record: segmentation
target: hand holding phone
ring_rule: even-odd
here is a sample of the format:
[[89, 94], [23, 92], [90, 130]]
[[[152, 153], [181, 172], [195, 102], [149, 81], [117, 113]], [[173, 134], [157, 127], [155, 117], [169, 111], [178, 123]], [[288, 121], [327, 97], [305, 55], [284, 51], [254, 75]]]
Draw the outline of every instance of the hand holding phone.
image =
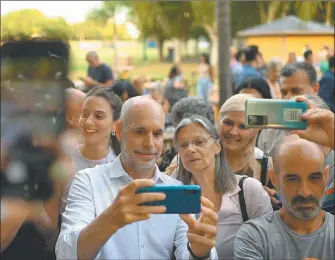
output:
[[307, 122], [300, 117], [307, 109], [307, 102], [298, 102], [294, 100], [270, 99], [263, 99], [253, 98], [247, 100], [245, 104], [245, 126], [248, 128], [266, 128], [289, 129], [307, 129]]
[[214, 210], [214, 205], [211, 201], [204, 197], [201, 197], [201, 201], [202, 205], [200, 217], [197, 221], [190, 215], [181, 214], [180, 216], [185, 222], [188, 226], [188, 240], [192, 253], [196, 256], [201, 257], [209, 254], [212, 248], [216, 246], [217, 222], [218, 219], [217, 214]]
[[154, 185], [156, 186], [147, 187], [139, 189], [136, 193], [164, 193], [166, 197], [164, 201], [154, 201], [146, 203], [143, 203], [143, 205], [150, 206], [165, 206], [166, 210], [163, 214], [193, 214], [200, 213], [201, 209], [201, 190], [200, 186], [196, 185], [175, 185], [171, 186], [165, 185]]
[[151, 214], [160, 214], [165, 212], [166, 208], [163, 206], [144, 206], [140, 204], [155, 201], [160, 201], [165, 199], [165, 193], [149, 193], [137, 194], [136, 191], [140, 188], [150, 187], [154, 185], [154, 181], [147, 179], [139, 179], [133, 181], [121, 189], [117, 197], [112, 205], [103, 213], [111, 223], [117, 230], [125, 226], [134, 222], [145, 220], [150, 218]]
[[329, 110], [321, 109], [317, 109], [316, 106], [305, 97], [304, 96], [295, 97], [298, 102], [306, 102], [308, 106], [308, 110], [302, 116], [303, 119], [307, 121], [308, 127], [306, 130], [301, 130], [292, 132], [305, 139], [316, 143], [322, 145], [324, 145], [330, 148], [335, 149], [334, 136], [334, 124], [335, 120], [334, 117], [334, 113]]

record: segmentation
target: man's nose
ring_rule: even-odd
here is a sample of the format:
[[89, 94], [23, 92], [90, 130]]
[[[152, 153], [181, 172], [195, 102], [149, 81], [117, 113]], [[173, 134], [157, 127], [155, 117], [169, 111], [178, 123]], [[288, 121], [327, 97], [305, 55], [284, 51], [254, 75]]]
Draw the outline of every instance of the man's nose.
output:
[[302, 197], [306, 198], [311, 195], [311, 191], [307, 182], [302, 182], [298, 190], [298, 195], [302, 196]]
[[152, 134], [148, 134], [144, 139], [143, 145], [148, 148], [150, 148], [150, 149], [154, 147], [153, 135]]

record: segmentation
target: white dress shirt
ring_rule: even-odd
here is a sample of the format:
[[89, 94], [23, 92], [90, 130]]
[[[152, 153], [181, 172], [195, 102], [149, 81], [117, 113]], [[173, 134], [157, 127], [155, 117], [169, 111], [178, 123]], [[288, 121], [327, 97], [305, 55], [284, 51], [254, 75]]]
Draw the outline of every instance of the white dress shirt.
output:
[[[234, 245], [235, 235], [243, 223], [242, 213], [241, 212], [238, 194], [240, 190], [239, 184], [233, 191], [223, 195], [222, 200], [221, 207], [218, 213], [218, 227], [216, 245], [216, 249], [220, 260], [223, 259], [234, 259]], [[249, 177], [244, 180], [243, 187], [246, 209], [249, 219], [253, 219], [266, 214], [273, 212], [270, 198], [266, 191], [263, 189], [262, 185], [258, 180]], [[236, 175], [238, 183], [242, 176]]]
[[[68, 204], [62, 218], [62, 224], [61, 231], [56, 246], [56, 253], [57, 259], [77, 259], [77, 242], [81, 231], [112, 204], [117, 196], [120, 189], [132, 181], [132, 179], [123, 169], [119, 156], [113, 162], [82, 170], [75, 176], [71, 186], [68, 198]], [[176, 259], [191, 259], [187, 247], [187, 225], [180, 218], [178, 214], [154, 214], [150, 219], [133, 223], [122, 228], [112, 235], [102, 248], [95, 259], [172, 259], [174, 245]], [[175, 185], [179, 185], [180, 182], [168, 176], [161, 173], [156, 165], [156, 170], [154, 178], [157, 184]], [[211, 252], [211, 259], [216, 259], [217, 255], [214, 247]]]

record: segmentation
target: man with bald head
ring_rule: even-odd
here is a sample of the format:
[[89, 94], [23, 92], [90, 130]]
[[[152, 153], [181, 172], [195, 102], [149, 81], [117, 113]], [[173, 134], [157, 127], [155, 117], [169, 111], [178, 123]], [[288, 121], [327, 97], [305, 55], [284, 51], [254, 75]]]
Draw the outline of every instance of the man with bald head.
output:
[[113, 83], [114, 78], [112, 70], [110, 66], [105, 63], [101, 61], [98, 55], [95, 51], [89, 51], [86, 56], [86, 60], [89, 66], [88, 71], [88, 76], [85, 78], [80, 78], [85, 84], [86, 88], [86, 92], [87, 92], [92, 88], [95, 86], [100, 86], [111, 87]]
[[160, 155], [163, 147], [164, 112], [159, 104], [150, 98], [141, 96], [130, 99], [123, 104], [120, 121], [116, 126], [117, 137], [121, 143], [121, 153], [113, 162], [82, 170], [75, 176], [70, 189], [67, 208], [63, 216], [61, 231], [56, 247], [57, 259], [170, 259], [174, 256], [178, 259], [211, 259], [216, 257], [215, 245], [217, 217], [213, 209], [213, 205], [209, 200], [202, 198], [202, 216], [197, 222], [191, 215], [165, 214], [165, 206], [146, 206], [141, 204], [146, 202], [164, 200], [166, 194], [160, 193], [151, 193], [135, 194], [138, 188], [151, 186], [156, 184], [165, 185], [181, 185], [180, 182], [160, 172], [155, 162]]
[[82, 107], [85, 97], [85, 93], [78, 89], [73, 88], [69, 88], [67, 89], [66, 90], [66, 101], [65, 106], [66, 104], [66, 118], [67, 124], [70, 129], [78, 129], [78, 125]]
[[282, 205], [280, 210], [254, 220], [249, 221], [244, 224], [238, 232], [235, 241], [235, 259], [330, 259], [334, 259], [334, 216], [327, 212], [321, 210], [329, 170], [328, 166], [324, 167], [324, 157], [323, 153], [318, 145], [309, 141], [302, 139], [295, 135], [290, 135], [285, 137], [277, 143], [273, 151], [274, 171], [271, 177], [272, 182], [279, 192]]

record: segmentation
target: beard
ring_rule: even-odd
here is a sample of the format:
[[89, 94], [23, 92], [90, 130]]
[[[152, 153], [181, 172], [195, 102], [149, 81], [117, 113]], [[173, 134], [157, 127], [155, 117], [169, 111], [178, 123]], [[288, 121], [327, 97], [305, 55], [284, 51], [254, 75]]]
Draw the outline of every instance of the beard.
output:
[[[279, 190], [281, 202], [283, 207], [287, 208], [290, 213], [297, 218], [306, 220], [310, 220], [314, 218], [320, 213], [322, 206], [323, 200], [323, 196], [321, 199], [317, 199], [317, 198], [311, 195], [307, 197], [297, 196], [292, 199], [293, 200], [288, 200]], [[312, 203], [316, 204], [316, 206], [308, 208], [299, 207], [299, 205], [308, 204]]]

